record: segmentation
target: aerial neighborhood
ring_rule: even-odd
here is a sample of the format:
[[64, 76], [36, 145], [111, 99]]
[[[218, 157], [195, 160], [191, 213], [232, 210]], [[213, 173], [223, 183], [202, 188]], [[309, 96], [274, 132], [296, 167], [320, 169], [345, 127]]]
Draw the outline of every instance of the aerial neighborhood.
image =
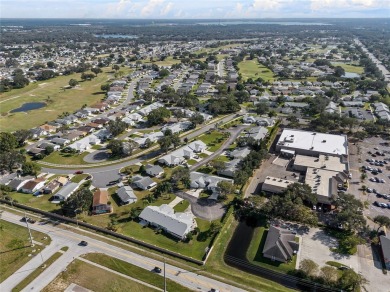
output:
[[[372, 25], [384, 30], [376, 46], [370, 21], [358, 25], [352, 20], [349, 28], [335, 21], [330, 24], [214, 24], [189, 22], [146, 24], [94, 23], [56, 22], [52, 24], [28, 22], [22, 25], [5, 22], [0, 57], [0, 200], [2, 212], [0, 238], [7, 238], [0, 245], [8, 268], [1, 269], [1, 286], [6, 291], [26, 291], [35, 288], [40, 291], [110, 291], [113, 281], [137, 281], [121, 285], [120, 291], [140, 285], [139, 291], [167, 289], [160, 281], [162, 274], [170, 291], [365, 291], [388, 291], [390, 263], [390, 84], [390, 55], [385, 49], [390, 30], [378, 23]], [[27, 227], [30, 234], [26, 243], [8, 234], [21, 234]], [[36, 269], [36, 265], [44, 267], [35, 277], [20, 271], [24, 268]], [[83, 268], [92, 273], [99, 284], [82, 272]], [[61, 263], [49, 278], [50, 265]], [[16, 253], [22, 247], [27, 249], [21, 256]]]

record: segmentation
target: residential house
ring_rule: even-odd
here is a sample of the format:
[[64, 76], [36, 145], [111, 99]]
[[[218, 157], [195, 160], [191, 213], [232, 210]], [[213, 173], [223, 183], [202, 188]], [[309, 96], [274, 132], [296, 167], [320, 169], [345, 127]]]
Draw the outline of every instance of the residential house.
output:
[[68, 179], [68, 178], [61, 176], [62, 177], [57, 177], [57, 179], [56, 179], [60, 184], [60, 186], [63, 186], [67, 184], [69, 180]]
[[38, 179], [31, 180], [26, 183], [22, 186], [20, 190], [24, 193], [28, 193], [32, 194], [36, 192], [41, 189], [44, 185], [46, 180], [41, 178], [36, 178]]
[[271, 118], [258, 118], [256, 122], [258, 124], [256, 125], [267, 127], [274, 126], [275, 124], [275, 120]]
[[47, 132], [51, 132], [53, 133], [57, 131], [57, 127], [53, 125], [45, 124], [43, 125], [42, 125], [39, 127]]
[[123, 186], [117, 190], [117, 196], [118, 196], [120, 200], [122, 205], [124, 205], [134, 203], [137, 201], [137, 197], [134, 193], [133, 189], [129, 186]]
[[57, 203], [60, 201], [64, 201], [66, 200], [78, 189], [79, 185], [78, 183], [69, 182], [53, 196], [52, 204], [53, 203]]
[[269, 229], [263, 250], [263, 256], [272, 260], [282, 262], [287, 262], [291, 260], [294, 254], [296, 254], [299, 248], [299, 244], [295, 240], [295, 235], [290, 231], [286, 230], [273, 226], [272, 225]]
[[148, 206], [143, 210], [139, 216], [142, 223], [150, 225], [163, 230], [173, 236], [181, 240], [185, 239], [187, 234], [193, 230], [196, 226], [196, 222], [192, 214], [188, 213], [174, 213], [173, 208], [165, 204], [159, 206]]
[[17, 177], [13, 179], [6, 185], [9, 187], [14, 191], [19, 191], [26, 183], [32, 179], [32, 177]]
[[145, 172], [149, 175], [153, 177], [160, 177], [163, 173], [164, 175], [164, 169], [158, 165], [154, 165], [148, 164], [145, 167]]
[[31, 129], [30, 128], [31, 138], [34, 139], [38, 139], [39, 137], [47, 135], [48, 133], [47, 131], [39, 127]]
[[219, 182], [224, 181], [229, 182], [233, 184], [233, 180], [216, 176], [206, 174], [198, 172], [191, 172], [190, 175], [190, 187], [194, 189], [199, 189], [199, 188], [208, 190], [212, 191], [212, 195], [208, 198], [211, 200], [217, 200], [219, 195], [219, 191], [218, 184]]
[[196, 154], [204, 152], [206, 148], [206, 144], [199, 140], [195, 140], [197, 141], [192, 142], [187, 145], [177, 149], [159, 159], [158, 162], [166, 165], [169, 166], [182, 164], [185, 160], [185, 159], [189, 159], [195, 156], [196, 156]]
[[249, 124], [253, 124], [257, 122], [257, 119], [253, 116], [245, 115], [243, 118], [243, 123]]
[[46, 194], [51, 194], [55, 192], [60, 186], [60, 183], [56, 180], [54, 180], [52, 181], [43, 187], [43, 193]]
[[48, 147], [52, 147], [54, 151], [57, 151], [61, 149], [60, 145], [56, 145], [56, 144], [45, 141], [43, 142], [39, 144], [38, 143], [38, 148], [45, 150]]
[[234, 178], [235, 173], [239, 167], [239, 162], [240, 164], [241, 159], [234, 159], [230, 161], [225, 163], [225, 165], [224, 169], [218, 172], [219, 175], [221, 175]]
[[268, 134], [268, 129], [264, 127], [260, 126], [256, 127], [254, 127], [249, 129], [247, 132], [247, 136], [255, 139], [256, 140], [261, 140], [265, 138]]
[[133, 184], [140, 189], [144, 190], [151, 189], [157, 185], [157, 183], [153, 181], [150, 177], [145, 177], [141, 176], [137, 175], [139, 176], [134, 176], [132, 179]]
[[71, 142], [67, 139], [61, 138], [54, 138], [50, 140], [52, 141], [51, 142], [58, 145], [63, 146], [68, 144]]
[[243, 148], [236, 148], [235, 150], [231, 151], [229, 155], [231, 158], [238, 159], [242, 159], [249, 155], [250, 151], [249, 147], [245, 147]]
[[93, 215], [100, 214], [109, 213], [112, 211], [112, 207], [110, 203], [109, 205], [108, 198], [108, 192], [109, 191], [100, 189], [96, 191], [95, 191], [93, 195], [92, 212]]

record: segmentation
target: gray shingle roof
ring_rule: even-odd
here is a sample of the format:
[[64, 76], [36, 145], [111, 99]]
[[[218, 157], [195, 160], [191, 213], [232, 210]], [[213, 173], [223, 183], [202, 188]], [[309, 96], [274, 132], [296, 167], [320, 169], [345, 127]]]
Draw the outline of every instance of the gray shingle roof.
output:
[[298, 250], [299, 245], [295, 241], [295, 235], [289, 231], [278, 228], [272, 225], [269, 229], [263, 251], [264, 256], [270, 258], [283, 262], [289, 260], [293, 256], [294, 250]]

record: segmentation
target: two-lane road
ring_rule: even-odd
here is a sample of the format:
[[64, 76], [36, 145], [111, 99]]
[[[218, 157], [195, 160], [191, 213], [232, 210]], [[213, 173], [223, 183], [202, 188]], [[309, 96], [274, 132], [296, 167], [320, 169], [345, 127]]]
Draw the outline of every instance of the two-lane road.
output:
[[[49, 235], [52, 239], [52, 244], [56, 246], [59, 250], [62, 246], [68, 246], [69, 250], [65, 252], [62, 256], [25, 288], [23, 291], [40, 291], [50, 283], [60, 272], [64, 270], [71, 261], [82, 254], [93, 253], [101, 253], [127, 262], [147, 270], [144, 272], [151, 272], [155, 266], [163, 267], [163, 263], [159, 261], [137, 254], [87, 236], [74, 233], [71, 229], [65, 230], [48, 224], [42, 225], [37, 223], [30, 225], [32, 230], [36, 230]], [[244, 290], [224, 283], [172, 265], [166, 264], [166, 277], [190, 289], [200, 291], [209, 291], [213, 288], [222, 291], [235, 291], [240, 292]], [[25, 224], [20, 221], [21, 217], [5, 211], [2, 215], [2, 219], [22, 226]], [[17, 285], [20, 279], [15, 278], [10, 280], [6, 280], [1, 284], [0, 291], [11, 291], [13, 287]], [[89, 246], [83, 247], [77, 246], [81, 240], [87, 241]]]

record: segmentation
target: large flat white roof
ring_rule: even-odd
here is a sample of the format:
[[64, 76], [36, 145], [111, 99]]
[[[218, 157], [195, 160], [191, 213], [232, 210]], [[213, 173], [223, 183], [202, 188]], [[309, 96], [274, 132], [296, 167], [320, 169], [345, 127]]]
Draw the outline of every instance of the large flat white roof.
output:
[[328, 134], [313, 132], [298, 130], [290, 129], [284, 129], [278, 141], [277, 146], [282, 148], [299, 149], [332, 155], [337, 155], [339, 156], [348, 154], [348, 147], [347, 136], [343, 135], [338, 135]]
[[308, 167], [321, 169], [339, 172], [342, 172], [347, 170], [347, 165], [346, 163], [342, 163], [340, 157], [332, 156], [319, 155], [319, 157], [308, 156], [302, 155], [296, 155], [294, 163], [294, 165]]

